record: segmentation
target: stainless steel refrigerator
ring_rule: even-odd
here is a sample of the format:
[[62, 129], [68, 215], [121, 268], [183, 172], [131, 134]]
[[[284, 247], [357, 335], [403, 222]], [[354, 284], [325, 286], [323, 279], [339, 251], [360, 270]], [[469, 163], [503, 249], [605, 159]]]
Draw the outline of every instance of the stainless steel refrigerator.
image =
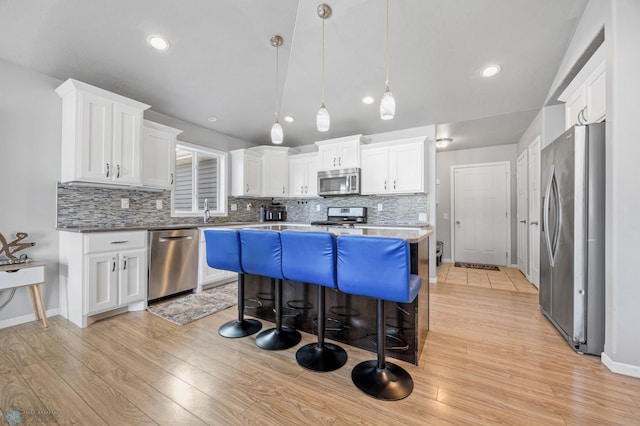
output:
[[565, 338], [576, 352], [600, 355], [604, 348], [604, 293], [605, 171], [605, 123], [599, 123], [583, 126], [574, 126], [541, 151], [542, 221], [540, 247], [540, 285], [539, 298], [542, 312]]

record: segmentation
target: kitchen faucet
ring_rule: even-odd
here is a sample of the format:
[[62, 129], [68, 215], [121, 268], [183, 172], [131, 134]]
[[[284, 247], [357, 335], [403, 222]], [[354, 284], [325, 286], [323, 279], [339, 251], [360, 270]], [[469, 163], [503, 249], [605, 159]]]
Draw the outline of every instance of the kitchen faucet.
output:
[[204, 200], [204, 204], [203, 219], [204, 223], [207, 223], [209, 221], [210, 217], [210, 212], [208, 208], [208, 199], [206, 199]]

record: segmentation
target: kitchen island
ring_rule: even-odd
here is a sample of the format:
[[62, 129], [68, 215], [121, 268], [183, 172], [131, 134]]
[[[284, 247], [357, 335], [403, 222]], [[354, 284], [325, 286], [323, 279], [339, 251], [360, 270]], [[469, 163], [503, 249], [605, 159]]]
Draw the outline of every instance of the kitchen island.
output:
[[[423, 284], [417, 297], [410, 303], [385, 302], [387, 341], [387, 356], [403, 360], [417, 365], [429, 330], [429, 272], [428, 243], [431, 230], [418, 228], [360, 226], [345, 228], [337, 227], [289, 225], [285, 223], [274, 225], [264, 225], [264, 228], [279, 230], [292, 229], [300, 231], [311, 230], [320, 230], [332, 232], [339, 235], [346, 234], [385, 236], [405, 239], [410, 243], [411, 273], [422, 276]], [[326, 337], [330, 339], [375, 352], [376, 348], [376, 300], [368, 297], [346, 294], [336, 290], [327, 288], [325, 299], [326, 313]], [[283, 324], [308, 333], [317, 334], [316, 309], [318, 286], [285, 280], [283, 284]], [[275, 323], [274, 306], [274, 283], [270, 278], [247, 274], [245, 280], [246, 314]]]

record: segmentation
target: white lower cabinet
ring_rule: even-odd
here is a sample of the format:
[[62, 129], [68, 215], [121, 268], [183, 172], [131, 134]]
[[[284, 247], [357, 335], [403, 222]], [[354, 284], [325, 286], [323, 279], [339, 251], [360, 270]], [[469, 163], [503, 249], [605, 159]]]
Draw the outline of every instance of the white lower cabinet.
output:
[[232, 271], [221, 270], [209, 267], [207, 263], [206, 248], [206, 242], [204, 238], [204, 230], [201, 228], [200, 235], [199, 260], [198, 273], [198, 284], [195, 292], [200, 292], [207, 286], [215, 284], [219, 284], [233, 281], [237, 279], [237, 273]]
[[89, 234], [60, 232], [60, 314], [80, 327], [86, 327], [90, 316], [122, 308], [130, 310], [142, 310], [146, 308], [147, 288], [147, 231], [127, 232], [93, 233]]

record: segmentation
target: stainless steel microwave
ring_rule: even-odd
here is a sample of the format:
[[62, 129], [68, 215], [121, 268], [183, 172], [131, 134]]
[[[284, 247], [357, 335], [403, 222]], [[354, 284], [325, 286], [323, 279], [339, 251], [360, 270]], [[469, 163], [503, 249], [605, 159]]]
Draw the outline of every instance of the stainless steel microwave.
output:
[[324, 171], [318, 171], [318, 195], [323, 196], [352, 195], [356, 195], [360, 194], [360, 168], [352, 168], [348, 169], [343, 169]]

